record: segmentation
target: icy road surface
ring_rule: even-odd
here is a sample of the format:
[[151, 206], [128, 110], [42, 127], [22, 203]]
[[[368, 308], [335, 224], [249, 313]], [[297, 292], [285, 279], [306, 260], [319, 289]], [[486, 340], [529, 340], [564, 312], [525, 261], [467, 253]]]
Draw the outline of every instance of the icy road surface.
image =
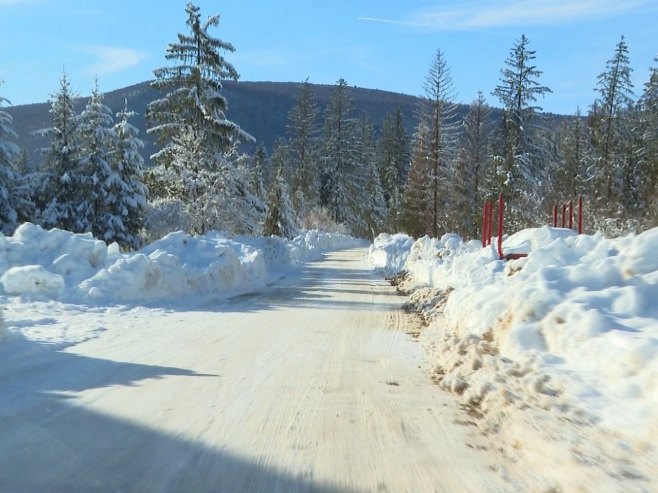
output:
[[107, 329], [96, 338], [56, 351], [30, 347], [34, 342], [14, 341], [0, 356], [0, 492], [436, 492], [497, 492], [511, 489], [495, 470], [497, 458], [483, 445], [474, 428], [460, 423], [461, 412], [451, 397], [429, 381], [420, 345], [407, 336], [406, 317], [399, 308], [403, 301], [386, 282], [377, 278], [364, 262], [365, 249], [328, 253], [323, 261], [310, 263], [266, 291], [190, 310], [133, 308], [107, 319]]

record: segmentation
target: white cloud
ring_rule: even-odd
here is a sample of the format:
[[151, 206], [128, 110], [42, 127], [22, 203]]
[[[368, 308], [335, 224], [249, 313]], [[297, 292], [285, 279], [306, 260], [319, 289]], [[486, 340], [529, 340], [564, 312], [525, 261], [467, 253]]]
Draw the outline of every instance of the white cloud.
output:
[[94, 61], [83, 70], [89, 75], [102, 76], [121, 71], [137, 66], [147, 57], [146, 53], [141, 51], [127, 48], [92, 46], [84, 49], [84, 51], [89, 53], [94, 56]]
[[608, 16], [637, 9], [650, 3], [649, 0], [507, 0], [503, 1], [471, 2], [460, 2], [459, 6], [447, 7], [437, 7], [417, 11], [402, 19], [386, 19], [367, 17], [358, 18], [365, 21], [391, 23], [440, 30], [461, 30], [516, 26], [556, 24]]

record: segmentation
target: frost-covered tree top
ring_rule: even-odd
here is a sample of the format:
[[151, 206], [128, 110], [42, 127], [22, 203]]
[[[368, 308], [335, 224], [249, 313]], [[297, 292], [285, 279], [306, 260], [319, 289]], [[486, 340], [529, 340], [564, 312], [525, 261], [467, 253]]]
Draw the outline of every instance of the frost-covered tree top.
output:
[[222, 51], [235, 52], [233, 45], [210, 35], [209, 29], [219, 26], [220, 17], [215, 15], [202, 22], [199, 8], [189, 2], [186, 6], [188, 33], [178, 35], [178, 41], [169, 44], [165, 58], [175, 64], [169, 67], [159, 68], [154, 71], [156, 80], [151, 84], [165, 96], [149, 104], [146, 114], [151, 123], [150, 133], [155, 133], [163, 149], [152, 157], [158, 162], [166, 165], [174, 159], [172, 146], [181, 135], [193, 136], [206, 151], [225, 152], [238, 141], [253, 140], [238, 125], [226, 118], [227, 101], [221, 93], [223, 79], [237, 80], [239, 76], [233, 65], [225, 60]]
[[[12, 165], [18, 157], [20, 151], [17, 145], [10, 141], [18, 137], [12, 128], [12, 117], [6, 112], [1, 109], [4, 104], [10, 104], [8, 100], [0, 96], [0, 166], [8, 166]], [[0, 85], [2, 82], [0, 79]]]
[[542, 86], [539, 82], [542, 73], [533, 63], [536, 57], [536, 51], [529, 49], [529, 39], [523, 34], [514, 44], [507, 59], [505, 60], [506, 66], [501, 72], [500, 84], [493, 90], [493, 95], [497, 96], [507, 111], [519, 118], [525, 113], [533, 113], [541, 111], [541, 107], [534, 105], [538, 98], [552, 92], [547, 86]]

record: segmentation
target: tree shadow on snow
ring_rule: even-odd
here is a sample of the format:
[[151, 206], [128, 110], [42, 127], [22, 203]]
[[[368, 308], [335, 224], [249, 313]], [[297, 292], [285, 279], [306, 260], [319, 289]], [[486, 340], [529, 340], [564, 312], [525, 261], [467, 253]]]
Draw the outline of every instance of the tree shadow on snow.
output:
[[315, 262], [301, 267], [289, 276], [282, 279], [261, 291], [205, 303], [194, 308], [222, 312], [248, 312], [274, 310], [284, 308], [296, 308], [350, 310], [381, 310], [388, 311], [398, 309], [402, 302], [394, 297], [394, 293], [382, 291], [381, 284], [387, 284], [386, 280], [374, 278], [372, 270], [321, 266]]
[[74, 396], [65, 392], [78, 392], [93, 388], [131, 386], [148, 379], [183, 378], [222, 378], [217, 375], [200, 374], [186, 369], [112, 361], [44, 348], [38, 343], [16, 338], [0, 346], [0, 492], [7, 492], [200, 492], [349, 492], [334, 485], [318, 484], [309, 476], [294, 476], [197, 441], [118, 418], [75, 404]]

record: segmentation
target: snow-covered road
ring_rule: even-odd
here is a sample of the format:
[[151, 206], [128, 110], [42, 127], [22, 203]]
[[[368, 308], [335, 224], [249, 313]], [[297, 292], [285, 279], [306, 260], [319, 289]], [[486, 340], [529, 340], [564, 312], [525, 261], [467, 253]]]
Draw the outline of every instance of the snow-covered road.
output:
[[0, 387], [3, 393], [0, 411], [0, 492], [35, 492], [137, 491], [142, 492], [291, 492], [302, 491], [335, 492], [458, 492], [507, 491], [511, 487], [495, 472], [497, 459], [472, 427], [460, 423], [461, 412], [452, 398], [430, 382], [421, 347], [406, 334], [406, 315], [399, 309], [403, 301], [386, 282], [376, 277], [364, 262], [364, 248], [327, 254], [322, 261], [309, 263], [260, 294], [242, 296], [192, 310], [130, 308], [104, 320], [102, 311], [88, 313], [105, 327], [98, 337], [58, 351], [46, 350], [29, 340], [13, 341], [10, 349], [0, 347]]

